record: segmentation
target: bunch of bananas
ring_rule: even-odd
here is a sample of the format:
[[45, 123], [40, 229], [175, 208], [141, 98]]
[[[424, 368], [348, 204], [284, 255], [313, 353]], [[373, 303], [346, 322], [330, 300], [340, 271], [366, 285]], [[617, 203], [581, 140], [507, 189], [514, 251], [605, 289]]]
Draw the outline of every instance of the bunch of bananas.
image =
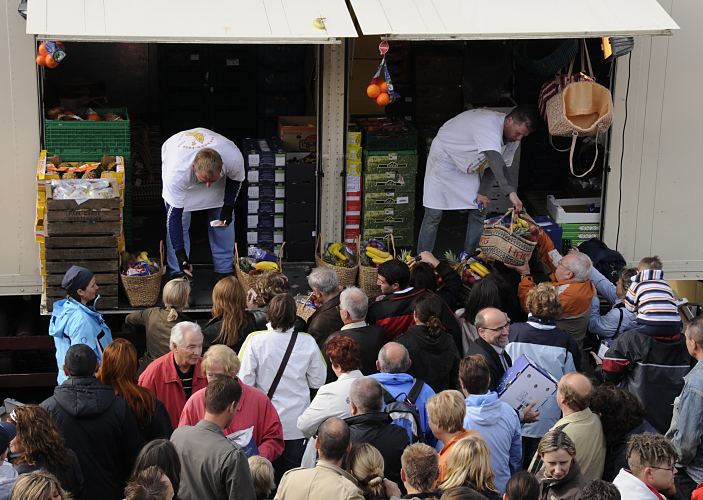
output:
[[479, 262], [475, 261], [471, 261], [469, 265], [470, 270], [477, 275], [482, 278], [486, 277], [491, 271], [484, 265]]
[[341, 251], [343, 244], [340, 242], [335, 242], [330, 244], [327, 250], [332, 255], [339, 260], [343, 262], [347, 260], [347, 258]]
[[529, 225], [526, 220], [520, 218], [516, 218], [511, 226], [512, 233], [517, 236], [526, 237], [530, 234]]
[[254, 268], [258, 271], [271, 271], [271, 270], [275, 271], [279, 270], [278, 265], [277, 263], [268, 261], [261, 261], [254, 264]]
[[377, 266], [385, 262], [389, 261], [393, 258], [389, 252], [378, 249], [369, 245], [366, 245], [365, 252], [366, 256]]
[[340, 242], [334, 242], [329, 244], [322, 256], [322, 259], [329, 264], [338, 267], [346, 267], [350, 268], [356, 265], [356, 256], [351, 252], [347, 246]]

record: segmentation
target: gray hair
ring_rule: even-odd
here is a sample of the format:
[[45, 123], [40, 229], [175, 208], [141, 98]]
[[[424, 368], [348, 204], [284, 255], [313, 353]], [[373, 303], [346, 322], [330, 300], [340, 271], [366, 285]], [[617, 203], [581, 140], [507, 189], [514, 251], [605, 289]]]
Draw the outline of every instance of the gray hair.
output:
[[380, 349], [377, 360], [378, 361], [381, 373], [404, 373], [410, 368], [411, 364], [410, 356], [408, 351], [403, 345], [393, 342], [389, 342]]
[[592, 262], [589, 256], [581, 252], [572, 252], [569, 254], [571, 257], [570, 265], [566, 267], [573, 273], [575, 279], [579, 281], [584, 281], [589, 279], [592, 268]]
[[337, 274], [332, 269], [321, 267], [315, 267], [308, 277], [308, 284], [313, 291], [317, 291], [323, 294], [327, 294], [336, 290], [339, 285]]
[[357, 379], [353, 382], [350, 389], [349, 398], [358, 409], [360, 414], [380, 412], [383, 406], [383, 391], [379, 382], [372, 377], [366, 376]]
[[169, 341], [171, 345], [181, 346], [183, 344], [185, 333], [188, 331], [192, 332], [196, 332], [202, 339], [203, 335], [200, 326], [196, 323], [187, 321], [183, 321], [178, 323], [172, 327]]
[[350, 286], [341, 292], [340, 299], [340, 309], [343, 309], [349, 312], [351, 319], [358, 321], [364, 320], [368, 311], [368, 298], [364, 291], [357, 287]]

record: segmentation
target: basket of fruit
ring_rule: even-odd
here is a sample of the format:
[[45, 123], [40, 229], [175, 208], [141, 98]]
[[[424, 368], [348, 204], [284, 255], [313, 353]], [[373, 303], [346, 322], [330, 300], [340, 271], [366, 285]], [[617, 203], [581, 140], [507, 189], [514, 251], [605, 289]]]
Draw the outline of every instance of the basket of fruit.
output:
[[132, 307], [149, 307], [153, 306], [157, 303], [161, 287], [162, 278], [165, 271], [164, 264], [164, 246], [163, 241], [160, 244], [160, 260], [158, 263], [149, 257], [147, 252], [143, 251], [138, 254], [132, 255], [126, 252], [122, 256], [122, 264], [120, 274], [120, 278], [127, 297], [129, 302]]
[[340, 286], [345, 287], [355, 285], [359, 267], [357, 255], [346, 245], [340, 242], [335, 242], [324, 244], [324, 250], [321, 236], [319, 235], [316, 243], [315, 262], [318, 267], [327, 267], [333, 269], [337, 275]]
[[480, 241], [481, 254], [488, 259], [497, 260], [509, 265], [520, 266], [529, 260], [536, 245], [537, 237], [530, 225], [526, 220], [519, 217], [512, 208], [502, 216], [486, 221]]
[[277, 256], [264, 249], [253, 246], [248, 247], [248, 256], [240, 258], [235, 243], [235, 274], [246, 292], [253, 287], [267, 272], [276, 271], [282, 271], [282, 258], [285, 241], [281, 246]]
[[368, 241], [362, 242], [359, 248], [359, 287], [365, 292], [368, 297], [372, 299], [381, 294], [380, 288], [377, 284], [378, 276], [378, 266], [383, 263], [392, 259], [396, 258], [396, 253], [392, 233], [386, 237], [386, 242], [374, 239]]

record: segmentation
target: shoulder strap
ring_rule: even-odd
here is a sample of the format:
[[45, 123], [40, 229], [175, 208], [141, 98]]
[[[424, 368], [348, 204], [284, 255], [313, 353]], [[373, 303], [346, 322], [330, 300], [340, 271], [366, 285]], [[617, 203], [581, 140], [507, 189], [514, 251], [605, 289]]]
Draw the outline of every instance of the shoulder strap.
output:
[[424, 385], [423, 381], [419, 379], [415, 379], [415, 380], [408, 394], [407, 398], [410, 403], [415, 404], [419, 396]]
[[396, 401], [396, 400], [393, 396], [385, 387], [385, 386], [381, 385], [383, 393], [384, 402], [386, 405]]
[[297, 339], [298, 333], [296, 332], [292, 332], [290, 340], [285, 353], [281, 361], [281, 363], [276, 374], [267, 394], [267, 397], [272, 400], [283, 374], [286, 366], [288, 362]]
[[620, 332], [620, 329], [623, 321], [624, 313], [622, 309], [623, 308], [618, 308], [619, 314], [620, 312], [618, 324], [616, 329], [615, 333], [616, 337]]

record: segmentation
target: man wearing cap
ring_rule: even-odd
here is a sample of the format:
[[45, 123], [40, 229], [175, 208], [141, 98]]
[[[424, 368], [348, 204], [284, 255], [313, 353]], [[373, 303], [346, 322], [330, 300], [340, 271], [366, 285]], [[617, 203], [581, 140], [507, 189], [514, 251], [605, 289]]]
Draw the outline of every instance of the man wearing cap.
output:
[[117, 500], [124, 499], [123, 490], [143, 441], [134, 415], [124, 399], [116, 394], [111, 386], [102, 384], [94, 375], [99, 365], [94, 351], [88, 345], [76, 344], [67, 349], [63, 369], [68, 379], [54, 390], [54, 395], [40, 404], [49, 412], [67, 446], [76, 453], [84, 476], [86, 499]]
[[233, 222], [233, 210], [244, 176], [244, 164], [241, 152], [233, 142], [223, 136], [205, 128], [197, 128], [176, 133], [162, 145], [162, 174], [163, 188], [162, 193], [167, 213], [167, 259], [169, 271], [172, 275], [182, 273], [193, 275], [189, 257], [190, 251], [189, 230], [192, 212], [207, 211], [208, 221], [208, 234], [215, 274], [227, 275], [232, 273], [235, 236]]
[[98, 361], [102, 359], [102, 351], [112, 340], [111, 331], [100, 313], [96, 311], [95, 304], [99, 298], [99, 289], [92, 271], [86, 268], [74, 265], [70, 267], [64, 276], [61, 285], [67, 292], [67, 298], [54, 303], [49, 328], [49, 334], [54, 338], [58, 371], [57, 381], [59, 385], [63, 383], [67, 377], [63, 370], [65, 355], [70, 346], [77, 344], [84, 344], [88, 346], [94, 351]]
[[9, 498], [12, 488], [17, 477], [17, 473], [12, 465], [6, 460], [9, 452], [9, 443], [15, 438], [16, 432], [14, 424], [7, 422], [0, 422], [0, 499], [3, 500]]

